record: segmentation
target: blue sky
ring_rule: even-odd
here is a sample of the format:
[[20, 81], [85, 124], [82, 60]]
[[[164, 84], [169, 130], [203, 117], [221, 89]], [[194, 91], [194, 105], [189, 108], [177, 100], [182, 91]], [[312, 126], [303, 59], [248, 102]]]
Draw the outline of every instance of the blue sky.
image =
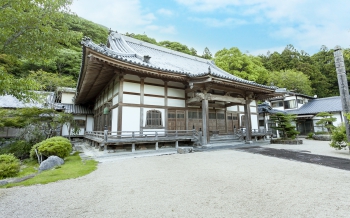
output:
[[350, 48], [350, 0], [344, 0], [209, 0], [84, 0], [74, 0], [71, 10], [78, 15], [92, 21], [122, 33], [126, 32], [140, 34], [144, 33], [158, 41], [167, 40], [176, 41], [196, 49], [200, 56], [203, 52], [204, 48], [208, 47], [213, 54], [224, 48], [238, 47], [242, 52], [256, 55], [276, 51], [281, 52], [289, 43], [299, 50], [303, 50], [311, 55], [319, 51], [321, 46], [325, 45], [329, 48], [334, 48], [337, 44], [345, 48]]

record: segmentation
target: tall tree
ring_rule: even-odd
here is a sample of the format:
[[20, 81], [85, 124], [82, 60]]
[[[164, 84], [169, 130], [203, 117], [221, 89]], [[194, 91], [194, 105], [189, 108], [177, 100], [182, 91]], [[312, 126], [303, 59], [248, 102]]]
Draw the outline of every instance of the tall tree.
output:
[[1, 30], [0, 39], [0, 53], [2, 53], [24, 58], [34, 60], [46, 60], [49, 58], [54, 56], [58, 48], [69, 45], [77, 39], [83, 37], [79, 33], [69, 30], [67, 24], [68, 15], [66, 16], [69, 11], [69, 7], [73, 0], [2, 0], [0, 4], [0, 26]]
[[262, 84], [266, 84], [268, 72], [261, 63], [260, 58], [245, 54], [242, 54], [240, 50], [235, 47], [228, 49], [225, 48], [217, 52], [214, 59], [217, 66], [232, 74], [245, 79], [254, 81]]
[[206, 59], [212, 59], [212, 54], [209, 49], [208, 47], [204, 47], [206, 48], [204, 49], [202, 57]]
[[306, 95], [311, 95], [313, 94], [311, 86], [311, 81], [310, 81], [308, 76], [299, 71], [291, 70], [283, 70], [281, 71], [274, 71], [270, 73], [269, 78], [269, 83], [279, 87], [287, 88], [289, 90], [299, 93], [308, 94]]

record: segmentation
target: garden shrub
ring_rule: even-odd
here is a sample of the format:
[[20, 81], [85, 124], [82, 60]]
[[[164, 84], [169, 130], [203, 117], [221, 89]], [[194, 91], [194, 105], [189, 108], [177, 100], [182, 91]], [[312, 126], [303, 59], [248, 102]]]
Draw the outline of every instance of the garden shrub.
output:
[[18, 141], [13, 141], [11, 144], [4, 146], [1, 148], [0, 149], [0, 154], [13, 154], [18, 158], [21, 160], [28, 158], [29, 156], [32, 145], [28, 142], [24, 140], [16, 140]]
[[2, 154], [4, 155], [0, 155], [0, 179], [6, 178], [8, 177], [12, 177], [17, 175], [20, 169], [20, 161], [12, 154]]
[[32, 159], [36, 159], [37, 157], [35, 152], [35, 148], [42, 155], [48, 157], [54, 155], [63, 158], [68, 156], [72, 150], [72, 146], [69, 140], [63, 137], [52, 137], [34, 145], [31, 151], [30, 156]]
[[307, 139], [312, 139], [314, 134], [315, 133], [311, 132], [307, 134]]
[[344, 124], [341, 125], [337, 127], [333, 128], [332, 133], [331, 141], [330, 146], [338, 150], [345, 149], [348, 145], [347, 140], [346, 129]]

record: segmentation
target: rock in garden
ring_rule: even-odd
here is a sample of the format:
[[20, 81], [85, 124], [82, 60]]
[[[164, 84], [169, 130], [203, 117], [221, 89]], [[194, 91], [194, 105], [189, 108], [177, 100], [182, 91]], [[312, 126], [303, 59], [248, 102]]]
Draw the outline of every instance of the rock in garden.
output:
[[60, 165], [64, 164], [64, 160], [61, 158], [57, 156], [50, 156], [50, 157], [41, 163], [39, 167], [39, 172], [46, 170], [48, 170]]
[[181, 154], [192, 153], [193, 151], [193, 147], [180, 147], [177, 149], [177, 153]]

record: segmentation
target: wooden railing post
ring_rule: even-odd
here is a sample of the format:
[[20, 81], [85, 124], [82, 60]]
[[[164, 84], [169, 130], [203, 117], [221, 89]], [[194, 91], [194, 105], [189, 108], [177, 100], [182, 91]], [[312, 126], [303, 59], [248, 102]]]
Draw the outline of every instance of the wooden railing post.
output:
[[176, 130], [175, 136], [178, 137], [178, 131]]

